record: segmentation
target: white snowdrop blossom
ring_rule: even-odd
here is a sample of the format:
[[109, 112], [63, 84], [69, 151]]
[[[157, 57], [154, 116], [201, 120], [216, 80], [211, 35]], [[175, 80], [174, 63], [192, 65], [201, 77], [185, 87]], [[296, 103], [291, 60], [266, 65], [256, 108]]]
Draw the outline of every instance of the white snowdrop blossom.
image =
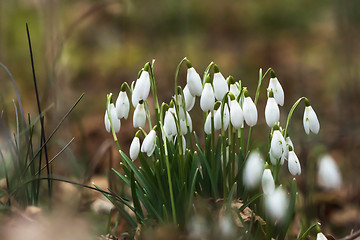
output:
[[135, 108], [138, 104], [140, 100], [146, 100], [149, 94], [150, 90], [150, 78], [149, 73], [147, 70], [143, 70], [140, 75], [135, 84], [134, 89], [132, 95], [132, 103]]
[[[121, 125], [120, 119], [118, 119], [117, 114], [117, 112], [114, 104], [112, 103], [108, 106], [108, 110], [106, 110], [105, 115], [104, 122], [105, 120], [105, 125], [107, 132], [110, 132], [111, 130], [111, 125], [112, 122], [112, 125], [114, 129], [115, 133], [118, 133], [120, 129]], [[109, 117], [111, 118], [111, 124], [109, 119]], [[108, 112], [109, 109], [109, 114]]]
[[130, 105], [128, 97], [125, 91], [120, 91], [117, 99], [116, 102], [117, 117], [120, 119], [123, 118], [127, 119], [128, 117], [129, 112], [130, 108]]
[[272, 194], [275, 189], [275, 185], [273, 177], [270, 169], [265, 169], [262, 176], [262, 188], [265, 195]]
[[156, 134], [155, 130], [151, 130], [148, 135], [147, 135], [143, 141], [143, 143], [141, 147], [141, 152], [142, 152], [146, 153], [149, 158], [153, 153], [155, 149], [156, 143]]
[[310, 131], [316, 134], [318, 134], [318, 133], [320, 129], [320, 125], [316, 114], [312, 107], [309, 105], [307, 105], [304, 110], [303, 123], [304, 129], [307, 135], [308, 133], [309, 135]]
[[135, 136], [132, 141], [130, 146], [129, 155], [130, 153], [130, 158], [134, 161], [136, 159], [137, 159], [140, 149], [140, 140], [139, 138]]
[[274, 71], [271, 70], [271, 76], [268, 87], [268, 94], [269, 96], [269, 91], [272, 90], [274, 95], [274, 97], [278, 105], [283, 106], [284, 102], [284, 92], [282, 87], [280, 83], [276, 77]]
[[288, 154], [288, 168], [290, 173], [294, 176], [298, 174], [299, 176], [301, 173], [301, 166], [299, 160], [297, 156], [293, 150], [290, 150]]
[[230, 84], [229, 90], [235, 97], [236, 98], [239, 96], [240, 92], [239, 88], [238, 87], [237, 83], [233, 83], [235, 84]]
[[243, 112], [240, 105], [236, 100], [232, 100], [230, 103], [230, 116], [231, 124], [232, 124], [234, 128], [239, 129], [243, 126], [244, 121]]
[[275, 130], [273, 133], [273, 135], [271, 141], [271, 146], [270, 151], [272, 155], [275, 159], [279, 159], [283, 157], [286, 147], [286, 145], [285, 140], [280, 131], [281, 130]]
[[264, 166], [264, 162], [259, 152], [255, 151], [251, 152], [245, 164], [243, 175], [243, 182], [246, 188], [251, 189], [257, 187], [260, 183], [262, 177]]
[[330, 155], [326, 155], [322, 157], [321, 157], [319, 161], [318, 168], [318, 174], [317, 172], [318, 177], [318, 181], [320, 186], [326, 189], [335, 189], [341, 187], [342, 181], [342, 179], [341, 174], [335, 161]]
[[200, 100], [200, 106], [203, 112], [206, 112], [214, 109], [215, 98], [213, 88], [211, 84], [212, 83], [205, 83], [204, 88], [201, 95]]
[[316, 240], [328, 240], [322, 232], [320, 232], [318, 233], [317, 234]]
[[221, 128], [221, 105], [216, 111], [215, 109], [214, 120], [214, 130], [220, 130]]
[[214, 74], [213, 81], [213, 85], [215, 94], [215, 98], [220, 101], [221, 101], [226, 93], [227, 91], [228, 93], [229, 89], [226, 81], [222, 74], [219, 72], [215, 72]]
[[211, 135], [211, 112], [209, 112], [205, 121], [204, 128], [204, 132], [209, 135], [210, 133]]
[[275, 124], [275, 123], [279, 122], [280, 116], [280, 111], [277, 103], [274, 98], [270, 96], [267, 100], [267, 103], [265, 109], [265, 119], [267, 124], [271, 129]]
[[[214, 117], [214, 129], [216, 130], [220, 130], [222, 125], [223, 125], [223, 129], [225, 132], [227, 128], [228, 128], [230, 120], [230, 115], [228, 106], [225, 102], [223, 114], [221, 114], [221, 105], [216, 111]], [[222, 122], [223, 120], [223, 124]]]
[[146, 113], [143, 101], [142, 103], [139, 103], [136, 107], [133, 116], [133, 124], [134, 128], [144, 128], [146, 121]]
[[294, 152], [294, 146], [292, 142], [290, 137], [288, 135], [285, 140], [286, 144], [285, 152], [284, 155], [285, 155], [285, 159], [288, 159], [289, 148], [290, 146], [293, 150]]
[[185, 105], [186, 111], [190, 111], [193, 107], [195, 103], [195, 96], [193, 96], [190, 92], [188, 85], [187, 84], [183, 90], [184, 97], [185, 99], [184, 98], [185, 102]]
[[[270, 150], [269, 155], [271, 163], [275, 166], [278, 162], [278, 159], [274, 157], [271, 151]], [[281, 157], [280, 160], [280, 165], [283, 165], [285, 160], [285, 157]], [[286, 154], [282, 155], [285, 156], [285, 155]]]
[[284, 216], [288, 207], [288, 199], [286, 194], [284, 190], [280, 187], [278, 187], [270, 194], [265, 196], [265, 207], [270, 216], [273, 220], [281, 220]]
[[190, 93], [195, 97], [196, 96], [201, 96], [202, 92], [202, 86], [201, 79], [199, 75], [193, 67], [191, 67], [187, 69], [187, 84], [189, 88]]
[[164, 119], [164, 129], [166, 136], [171, 137], [176, 135], [177, 134], [177, 130], [176, 125], [175, 118], [173, 114], [170, 109], [167, 111], [166, 111]]
[[258, 115], [256, 107], [253, 101], [250, 96], [246, 96], [248, 97], [245, 97], [243, 105], [243, 113], [244, 119], [247, 125], [251, 127], [256, 125], [258, 119]]

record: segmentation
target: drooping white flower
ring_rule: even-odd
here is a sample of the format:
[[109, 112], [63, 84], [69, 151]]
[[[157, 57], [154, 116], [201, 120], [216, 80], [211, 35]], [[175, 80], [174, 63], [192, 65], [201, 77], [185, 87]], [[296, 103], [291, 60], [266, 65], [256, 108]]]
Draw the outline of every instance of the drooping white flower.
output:
[[234, 128], [239, 129], [243, 126], [244, 121], [243, 112], [239, 103], [235, 99], [230, 102], [230, 116], [231, 122]]
[[299, 176], [301, 173], [301, 166], [299, 160], [297, 156], [293, 150], [290, 150], [288, 154], [288, 168], [290, 173], [294, 176], [298, 174]]
[[278, 187], [270, 194], [265, 196], [265, 207], [270, 216], [273, 220], [280, 220], [285, 216], [287, 208], [288, 208], [288, 199], [284, 190], [280, 187]]
[[227, 83], [225, 79], [221, 73], [220, 74], [219, 70], [215, 64], [214, 69], [213, 86], [214, 86], [215, 98], [220, 101], [222, 100], [224, 96], [229, 90]]
[[209, 135], [210, 133], [211, 135], [211, 114], [213, 113], [209, 112], [205, 121], [204, 128], [204, 132]]
[[274, 97], [278, 105], [283, 106], [284, 102], [284, 92], [282, 87], [280, 83], [277, 78], [276, 79], [275, 73], [272, 69], [271, 71], [271, 77], [269, 83], [268, 90], [268, 94], [269, 96], [269, 91], [272, 90], [274, 95]]
[[146, 113], [143, 101], [136, 106], [133, 117], [133, 124], [134, 128], [140, 127], [138, 128], [144, 128], [146, 121]]
[[275, 189], [275, 185], [273, 177], [270, 169], [265, 169], [262, 176], [262, 188], [265, 195], [273, 193], [274, 189]]
[[247, 125], [251, 127], [256, 125], [258, 117], [258, 115], [256, 107], [253, 101], [250, 96], [247, 96], [248, 94], [246, 89], [245, 91], [247, 94], [246, 93], [245, 97], [243, 104], [243, 111], [244, 119]]
[[320, 125], [317, 116], [315, 112], [308, 101], [306, 101], [306, 106], [304, 111], [303, 122], [305, 132], [309, 135], [310, 131], [316, 134], [318, 134], [318, 133], [320, 129]]
[[221, 105], [216, 111], [215, 109], [214, 120], [214, 130], [220, 130], [221, 128]]
[[132, 95], [132, 103], [135, 108], [137, 106], [139, 101], [142, 100], [146, 100], [149, 94], [150, 90], [150, 76], [148, 70], [148, 64], [146, 64], [143, 71], [141, 72], [140, 76], [137, 80], [134, 87]]
[[193, 96], [190, 92], [188, 85], [187, 84], [183, 90], [185, 101], [185, 103], [186, 111], [190, 111], [193, 107], [195, 103], [195, 96]]
[[[278, 162], [278, 159], [274, 157], [271, 151], [269, 151], [269, 155], [271, 163], [275, 166]], [[280, 165], [283, 165], [285, 161], [285, 157], [282, 157], [286, 155], [284, 154], [280, 159]]]
[[235, 82], [234, 78], [231, 76], [228, 77], [229, 90], [235, 97], [236, 100], [240, 93], [239, 87], [239, 83], [237, 82]]
[[199, 75], [193, 67], [191, 67], [187, 69], [187, 84], [189, 88], [190, 93], [195, 97], [196, 96], [200, 96], [202, 93], [202, 86], [201, 79]]
[[203, 89], [200, 100], [200, 106], [203, 112], [206, 112], [214, 109], [215, 98], [213, 88], [211, 84], [211, 83], [206, 82]]
[[[121, 125], [120, 119], [118, 119], [117, 114], [116, 108], [115, 107], [113, 103], [110, 103], [107, 110], [106, 111], [104, 120], [105, 122], [105, 126], [107, 131], [110, 132], [111, 130], [111, 126], [109, 118], [110, 117], [112, 125], [114, 129], [115, 133], [118, 133], [120, 129]], [[108, 112], [109, 109], [109, 114]]]
[[214, 129], [216, 130], [220, 130], [222, 125], [223, 127], [224, 132], [228, 127], [230, 120], [230, 116], [229, 109], [227, 103], [225, 103], [223, 111], [223, 114], [221, 114], [221, 105], [216, 111], [214, 117]]
[[166, 135], [170, 137], [175, 136], [177, 134], [177, 130], [176, 125], [175, 118], [173, 114], [170, 109], [167, 111], [166, 111], [164, 119], [164, 130]]
[[279, 159], [286, 156], [283, 156], [286, 148], [286, 145], [285, 140], [280, 131], [281, 130], [275, 130], [274, 132], [273, 130], [273, 135], [271, 141], [271, 146], [270, 151], [272, 155], [275, 159]]
[[289, 147], [291, 147], [294, 151], [294, 146], [292, 142], [290, 137], [288, 135], [285, 140], [286, 144], [285, 152], [284, 156], [285, 154], [285, 159], [288, 159]]
[[317, 178], [318, 176], [318, 182], [320, 186], [326, 189], [335, 189], [341, 187], [342, 183], [342, 179], [341, 174], [337, 165], [334, 159], [329, 155], [324, 156], [319, 159]]
[[148, 135], [147, 135], [143, 141], [143, 143], [141, 147], [141, 152], [142, 152], [146, 153], [149, 158], [153, 153], [155, 149], [156, 143], [156, 134], [155, 130], [151, 130]]
[[129, 100], [127, 95], [126, 92], [127, 91], [120, 91], [117, 99], [116, 102], [117, 117], [120, 119], [123, 118], [127, 119], [129, 114], [130, 106]]
[[223, 130], [226, 131], [229, 125], [230, 121], [230, 117], [229, 108], [227, 103], [224, 104], [223, 120]]
[[322, 232], [320, 232], [318, 233], [317, 234], [316, 240], [328, 240]]
[[275, 123], [279, 122], [280, 116], [280, 111], [278, 105], [273, 96], [272, 91], [273, 90], [269, 90], [271, 91], [269, 96], [267, 100], [267, 103], [265, 109], [265, 119], [267, 124], [271, 129], [275, 124]]
[[136, 159], [137, 159], [140, 149], [140, 142], [139, 138], [135, 136], [131, 143], [129, 152], [130, 156], [130, 158], [134, 161]]
[[257, 187], [260, 183], [262, 177], [264, 166], [264, 162], [259, 152], [255, 151], [254, 151], [252, 152], [251, 152], [247, 160], [246, 161], [243, 174], [243, 182], [246, 188], [251, 189]]

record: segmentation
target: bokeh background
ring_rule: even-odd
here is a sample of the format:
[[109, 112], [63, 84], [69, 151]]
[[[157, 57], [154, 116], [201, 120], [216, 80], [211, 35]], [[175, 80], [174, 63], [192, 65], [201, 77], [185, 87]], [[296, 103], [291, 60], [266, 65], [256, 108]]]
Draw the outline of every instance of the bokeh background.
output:
[[[285, 104], [282, 110], [282, 122], [294, 102], [301, 96], [308, 96], [320, 120], [321, 130], [318, 136], [306, 136], [302, 126], [303, 107], [296, 111], [289, 131], [303, 168], [303, 174], [298, 179], [304, 202], [309, 204], [307, 210], [302, 210], [308, 220], [319, 219], [329, 233], [340, 236], [360, 227], [360, 156], [360, 2], [356, 0], [306, 0], [298, 1], [276, 0], [244, 1], [226, 0], [221, 1], [181, 0], [19, 0], [1, 0], [0, 5], [0, 61], [10, 69], [18, 85], [25, 111], [35, 117], [37, 113], [25, 25], [29, 24], [35, 60], [35, 66], [43, 108], [52, 106], [45, 117], [48, 130], [53, 128], [83, 91], [85, 96], [64, 124], [50, 145], [51, 152], [56, 153], [72, 136], [77, 138], [63, 155], [57, 159], [55, 170], [61, 176], [83, 180], [93, 173], [101, 174], [107, 171], [109, 157], [106, 150], [112, 145], [111, 137], [105, 130], [103, 122], [106, 94], [110, 92], [117, 96], [123, 81], [130, 83], [136, 79], [137, 73], [146, 62], [156, 58], [155, 70], [160, 101], [168, 101], [173, 93], [174, 72], [179, 61], [187, 56], [201, 75], [211, 61], [217, 63], [224, 76], [231, 75], [248, 87], [250, 94], [255, 94], [259, 68], [273, 68], [285, 91]], [[316, 187], [315, 169], [319, 154], [330, 153], [338, 164], [343, 176], [342, 189], [329, 192]], [[6, 72], [0, 69], [1, 106], [7, 119], [14, 121], [12, 99], [17, 98]], [[265, 90], [268, 83], [266, 78], [259, 101], [259, 127], [255, 132], [255, 138], [266, 142], [268, 131], [264, 120]], [[122, 122], [120, 141], [126, 150], [133, 136], [132, 122]], [[180, 73], [180, 84], [185, 85], [185, 69]], [[119, 159], [116, 153], [112, 155], [113, 165], [117, 166]]]

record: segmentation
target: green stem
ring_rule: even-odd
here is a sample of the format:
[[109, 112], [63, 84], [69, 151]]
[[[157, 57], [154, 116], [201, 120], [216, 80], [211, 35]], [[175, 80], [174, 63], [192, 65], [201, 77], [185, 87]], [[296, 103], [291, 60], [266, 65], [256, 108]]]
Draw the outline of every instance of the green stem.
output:
[[187, 59], [186, 56], [185, 58], [181, 60], [176, 69], [175, 76], [175, 82], [174, 89], [175, 95], [176, 97], [178, 93], [177, 89], [178, 83], [178, 77], [180, 69], [182, 65]]
[[283, 137], [286, 138], [286, 136], [288, 129], [289, 124], [292, 116], [295, 110], [301, 101], [306, 99], [307, 101], [307, 98], [306, 97], [302, 97], [298, 99], [293, 105], [290, 110], [287, 118], [286, 125]]

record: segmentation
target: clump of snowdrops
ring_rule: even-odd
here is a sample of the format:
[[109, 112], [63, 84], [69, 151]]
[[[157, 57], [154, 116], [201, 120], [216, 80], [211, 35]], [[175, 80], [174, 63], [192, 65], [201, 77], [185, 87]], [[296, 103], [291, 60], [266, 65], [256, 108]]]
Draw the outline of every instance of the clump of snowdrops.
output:
[[[122, 159], [122, 172], [114, 171], [131, 189], [131, 201], [105, 194], [134, 228], [150, 221], [160, 224], [173, 224], [181, 230], [203, 234], [211, 234], [211, 230], [201, 232], [201, 227], [196, 230], [197, 208], [195, 202], [201, 199], [222, 200], [222, 215], [231, 216], [222, 228], [227, 236], [245, 237], [254, 236], [263, 239], [284, 239], [293, 220], [297, 191], [295, 177], [288, 189], [279, 183], [278, 173], [286, 168], [293, 176], [301, 174], [301, 163], [298, 158], [288, 130], [291, 119], [296, 108], [303, 102], [305, 106], [303, 118], [303, 125], [306, 134], [319, 132], [320, 126], [317, 116], [308, 99], [304, 97], [299, 98], [293, 105], [287, 116], [286, 124], [280, 123], [280, 111], [279, 107], [283, 106], [285, 98], [283, 89], [273, 70], [269, 68], [264, 74], [260, 68], [257, 89], [253, 97], [242, 81], [237, 81], [231, 76], [225, 78], [217, 65], [212, 62], [208, 65], [201, 77], [188, 59], [184, 58], [179, 64], [176, 70], [174, 84], [174, 96], [167, 102], [159, 103], [154, 72], [154, 62], [145, 64], [138, 74], [138, 78], [130, 85], [123, 83], [117, 99], [113, 98], [112, 94], [108, 94], [106, 103], [105, 126], [107, 131], [111, 132]], [[252, 131], [258, 121], [257, 103], [260, 96], [261, 84], [269, 77], [267, 92], [262, 96], [267, 98], [265, 110], [265, 119], [270, 131], [263, 134], [269, 134], [268, 151], [264, 152], [251, 148]], [[124, 153], [118, 142], [117, 134], [120, 130], [122, 122], [129, 118], [129, 112], [133, 112], [132, 116], [134, 135], [129, 151], [129, 157]], [[192, 116], [196, 114], [203, 114], [203, 126], [200, 132], [193, 131]], [[183, 87], [178, 85], [178, 76], [182, 67], [187, 68], [187, 84]], [[310, 230], [316, 227], [321, 230], [316, 222], [305, 231], [300, 232], [298, 239], [303, 239], [308, 236]], [[193, 106], [199, 102], [202, 112], [192, 112]], [[151, 91], [154, 104], [150, 105], [147, 100]], [[218, 216], [220, 224], [225, 218]], [[149, 132], [144, 131], [145, 125], [149, 127]], [[130, 213], [123, 208], [129, 208], [134, 214]]]

